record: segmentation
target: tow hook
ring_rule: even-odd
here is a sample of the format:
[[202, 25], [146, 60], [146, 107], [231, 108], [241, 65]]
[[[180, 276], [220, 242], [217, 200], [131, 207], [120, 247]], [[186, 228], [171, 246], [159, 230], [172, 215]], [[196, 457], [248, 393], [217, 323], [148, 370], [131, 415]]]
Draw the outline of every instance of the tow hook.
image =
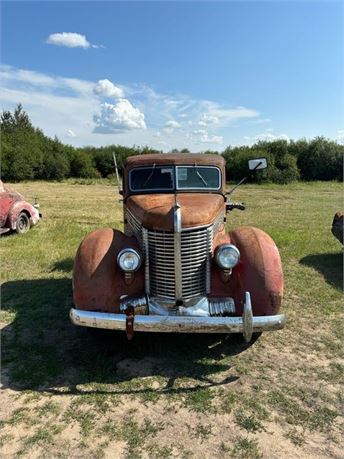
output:
[[134, 331], [134, 307], [130, 305], [125, 309], [126, 319], [126, 332], [127, 338], [129, 341], [133, 339]]

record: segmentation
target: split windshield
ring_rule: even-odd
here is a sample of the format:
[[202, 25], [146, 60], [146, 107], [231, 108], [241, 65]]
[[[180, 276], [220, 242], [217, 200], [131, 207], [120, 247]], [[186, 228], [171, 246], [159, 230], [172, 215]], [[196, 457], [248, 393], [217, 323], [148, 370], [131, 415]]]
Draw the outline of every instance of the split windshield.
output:
[[129, 173], [129, 183], [131, 191], [162, 191], [185, 190], [219, 190], [221, 187], [221, 174], [219, 168], [212, 166], [156, 166], [154, 165], [149, 167], [133, 168]]

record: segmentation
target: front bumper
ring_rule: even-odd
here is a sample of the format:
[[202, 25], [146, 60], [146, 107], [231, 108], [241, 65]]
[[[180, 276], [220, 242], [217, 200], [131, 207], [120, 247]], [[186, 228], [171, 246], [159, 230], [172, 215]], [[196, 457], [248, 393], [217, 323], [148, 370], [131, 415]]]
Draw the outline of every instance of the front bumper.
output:
[[[286, 320], [285, 315], [257, 316], [253, 317], [250, 296], [247, 292], [246, 296], [243, 315], [240, 317], [208, 317], [175, 315], [134, 315], [134, 331], [147, 332], [193, 333], [242, 333], [247, 342], [251, 340], [253, 333], [258, 332], [271, 331], [281, 329], [285, 326]], [[127, 316], [123, 313], [121, 314], [87, 311], [72, 308], [70, 311], [70, 317], [73, 324], [80, 326], [116, 330], [127, 330]]]
[[[242, 317], [201, 317], [179, 316], [161, 316], [135, 315], [134, 324], [135, 331], [150, 332], [161, 332], [202, 333], [244, 333], [244, 323]], [[79, 310], [72, 308], [70, 312], [71, 321], [76, 325], [81, 326], [117, 330], [126, 330], [126, 315]], [[253, 317], [252, 326], [253, 332], [261, 332], [282, 329], [285, 325], [286, 320], [284, 315], [275, 315], [271, 316], [259, 316]]]

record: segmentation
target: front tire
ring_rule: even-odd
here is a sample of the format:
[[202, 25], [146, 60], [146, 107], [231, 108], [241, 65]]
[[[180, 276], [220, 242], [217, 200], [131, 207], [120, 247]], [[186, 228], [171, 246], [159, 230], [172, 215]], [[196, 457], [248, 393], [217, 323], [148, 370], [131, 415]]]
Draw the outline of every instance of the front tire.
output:
[[30, 219], [26, 213], [25, 212], [21, 212], [18, 217], [16, 224], [16, 228], [15, 229], [18, 234], [24, 234], [29, 230], [31, 225], [30, 223]]

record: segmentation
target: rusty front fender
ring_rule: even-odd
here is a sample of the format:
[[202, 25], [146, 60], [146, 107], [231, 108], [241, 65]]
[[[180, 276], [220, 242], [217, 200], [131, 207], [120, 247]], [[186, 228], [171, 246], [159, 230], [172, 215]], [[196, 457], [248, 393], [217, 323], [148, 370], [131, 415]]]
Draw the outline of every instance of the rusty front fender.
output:
[[238, 289], [242, 298], [245, 291], [250, 291], [251, 295], [252, 305], [255, 315], [272, 315], [278, 313], [281, 305], [284, 284], [281, 259], [276, 245], [270, 236], [261, 230], [253, 227], [241, 227], [230, 233], [230, 237], [233, 244], [237, 246], [240, 251], [241, 259], [239, 264], [233, 273], [236, 278]]
[[249, 291], [251, 295], [252, 307], [254, 315], [273, 315], [278, 313], [281, 305], [284, 284], [282, 266], [280, 256], [276, 245], [270, 236], [260, 229], [253, 227], [240, 227], [227, 234], [222, 235], [216, 244], [221, 244], [227, 242], [234, 244], [240, 251], [240, 262], [234, 269], [228, 281], [221, 274], [221, 270], [214, 265], [212, 277], [212, 283], [216, 291], [212, 292], [213, 295], [230, 296], [234, 298], [237, 308], [238, 313], [242, 315], [245, 292]]
[[124, 295], [136, 296], [144, 291], [144, 278], [143, 269], [126, 278], [124, 274], [117, 264], [117, 256], [120, 250], [127, 247], [138, 249], [138, 245], [135, 237], [129, 237], [117, 230], [108, 228], [97, 230], [87, 235], [80, 245], [77, 252], [74, 262], [73, 273], [73, 297], [75, 306], [79, 309], [108, 312], [119, 312], [119, 307], [120, 297]]

